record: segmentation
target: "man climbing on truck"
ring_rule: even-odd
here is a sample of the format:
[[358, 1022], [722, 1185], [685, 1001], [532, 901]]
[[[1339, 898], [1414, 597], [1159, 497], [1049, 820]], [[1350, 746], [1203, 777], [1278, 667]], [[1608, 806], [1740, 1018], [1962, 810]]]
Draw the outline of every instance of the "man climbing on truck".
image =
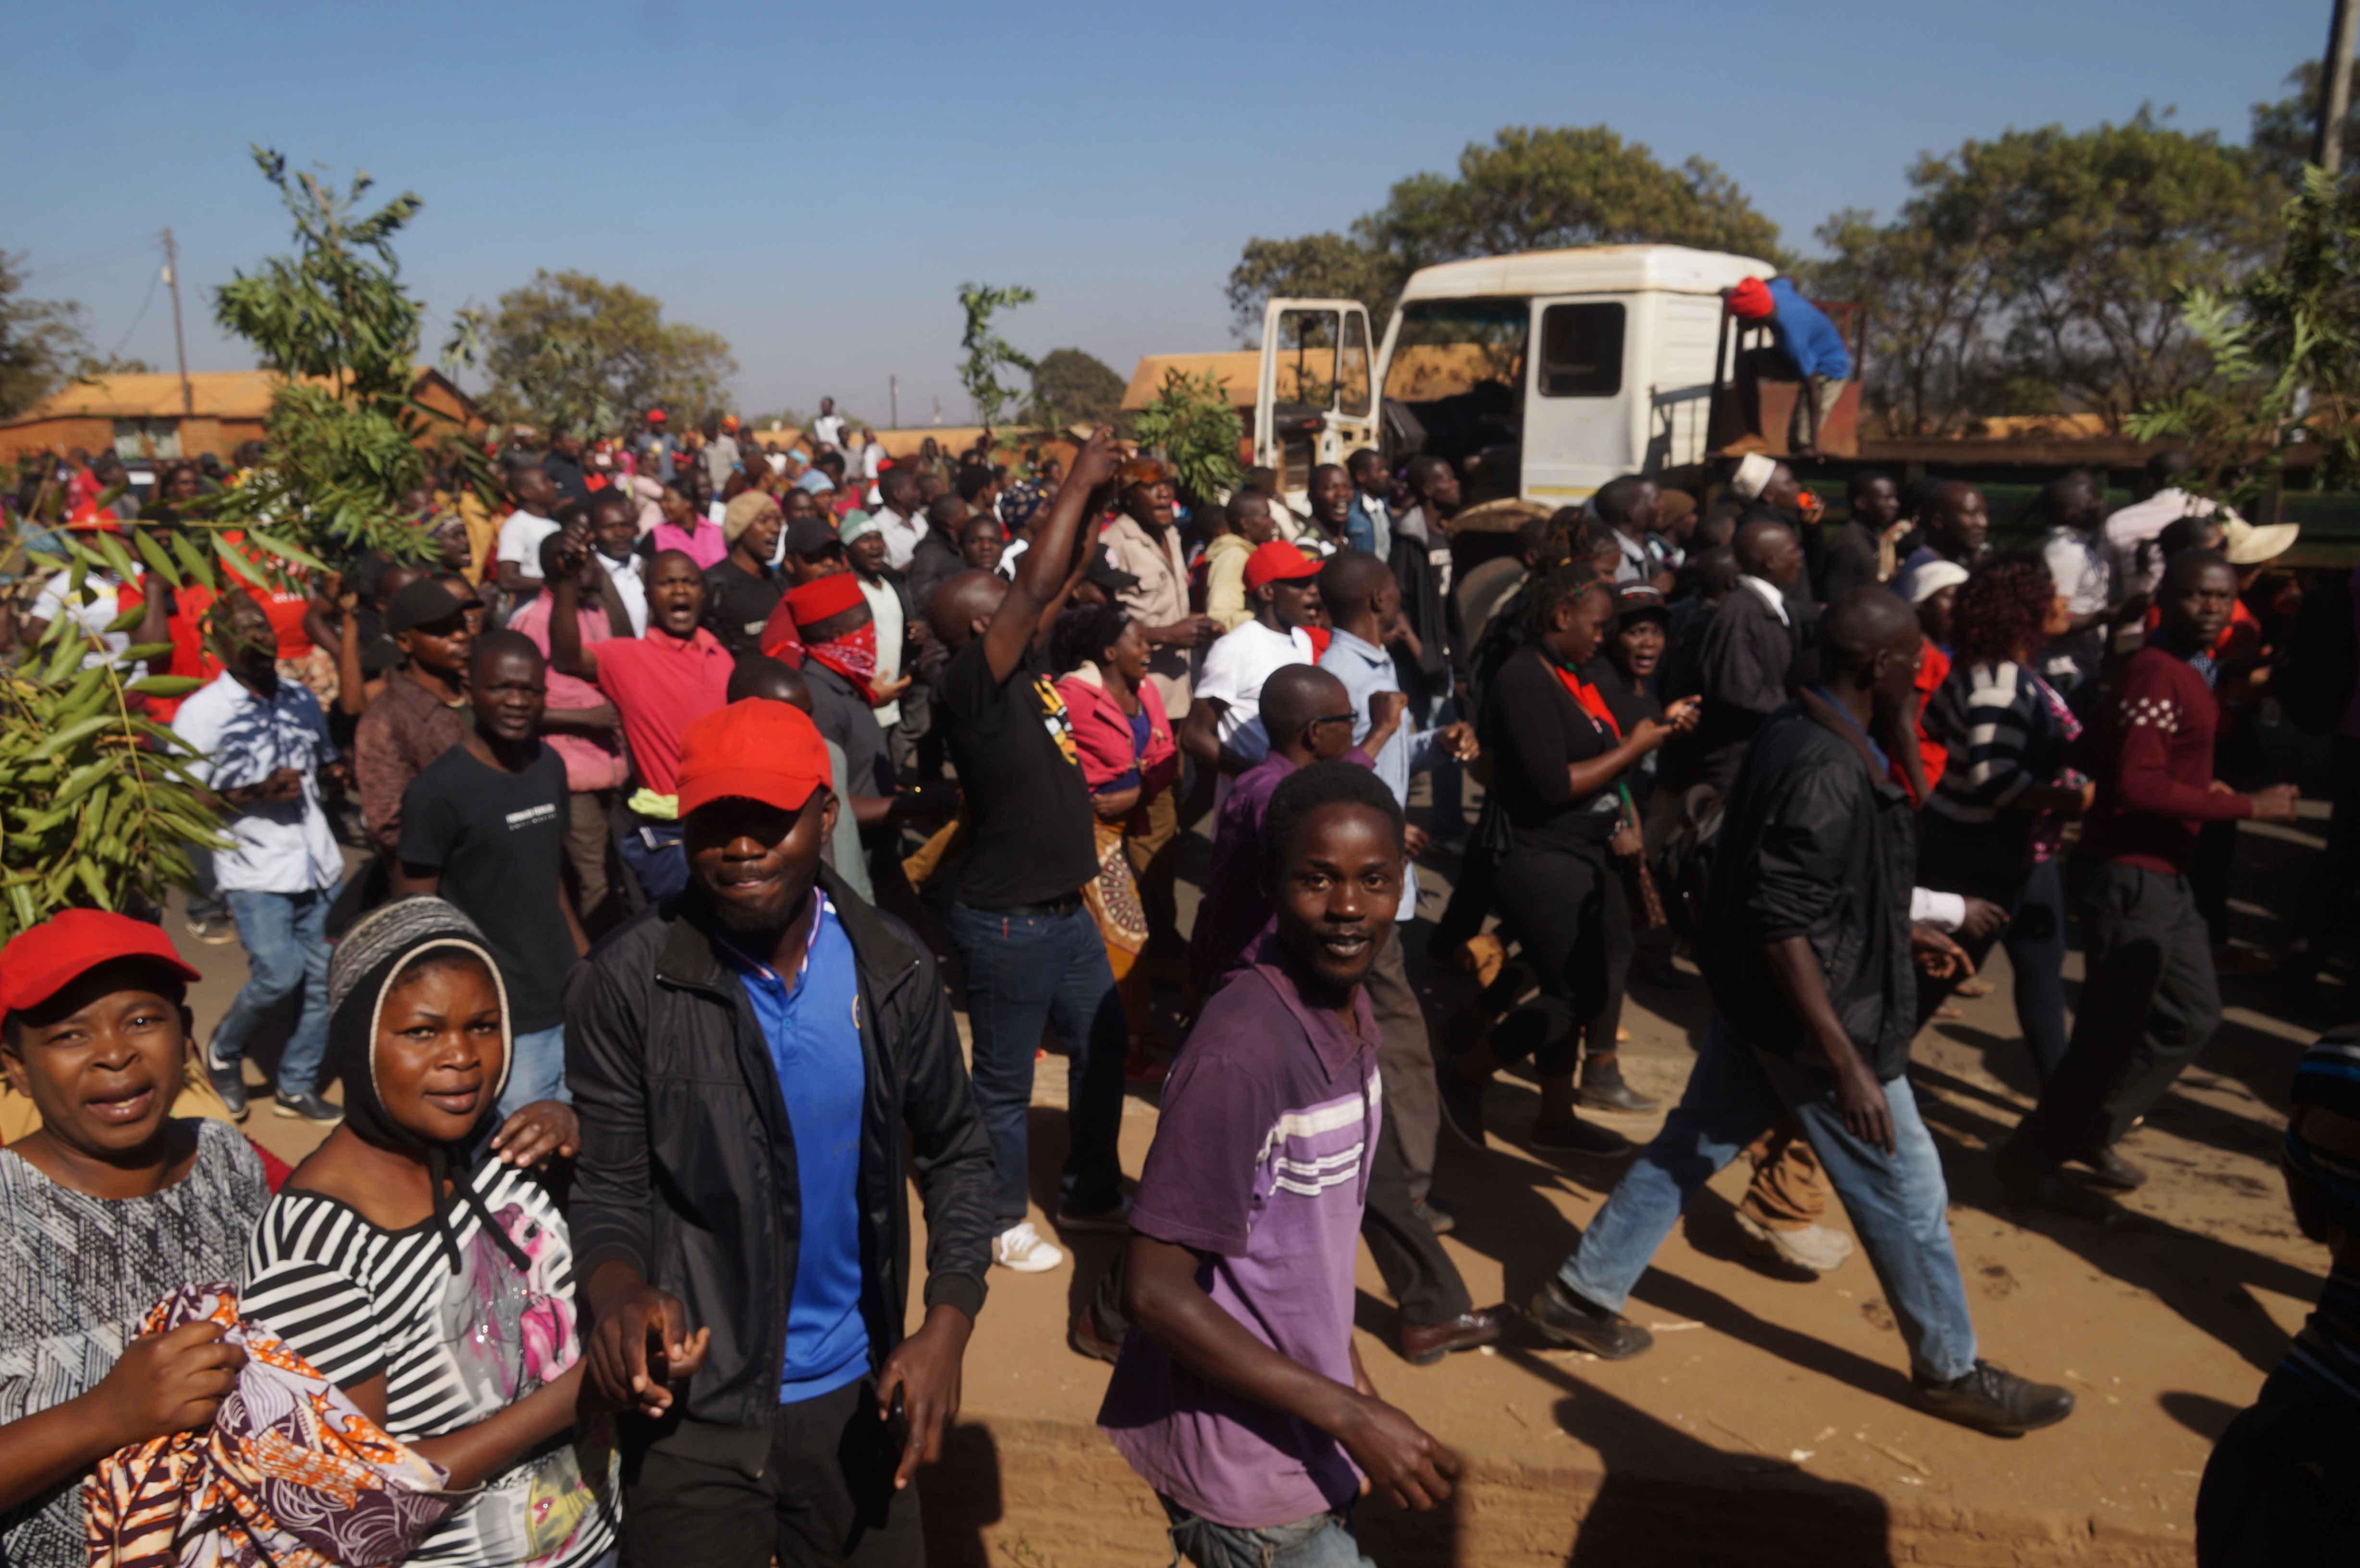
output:
[[1729, 310], [1741, 322], [1767, 325], [1775, 346], [1759, 370], [1807, 383], [1809, 395], [1797, 397], [1787, 446], [1800, 456], [1820, 457], [1819, 435], [1833, 413], [1844, 382], [1852, 376], [1852, 359], [1840, 332], [1825, 313], [1802, 297], [1789, 279], [1748, 277], [1729, 292]]

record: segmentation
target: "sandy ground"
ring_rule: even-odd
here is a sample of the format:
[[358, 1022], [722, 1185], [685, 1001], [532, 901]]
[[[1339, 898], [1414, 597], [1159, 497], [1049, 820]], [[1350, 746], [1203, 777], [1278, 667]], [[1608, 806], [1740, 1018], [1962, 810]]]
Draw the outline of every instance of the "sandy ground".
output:
[[[1731, 1212], [1747, 1176], [1743, 1163], [1721, 1173], [1666, 1243], [1628, 1311], [1658, 1338], [1652, 1354], [1619, 1365], [1549, 1349], [1521, 1325], [1502, 1347], [1415, 1369], [1392, 1351], [1397, 1320], [1364, 1251], [1358, 1322], [1363, 1356], [1379, 1388], [1489, 1475], [1573, 1475], [1518, 1505], [1533, 1561], [1787, 1561], [1783, 1546], [1747, 1539], [1748, 1519], [1802, 1507], [1816, 1562], [2192, 1561], [2193, 1499], [2211, 1442], [2255, 1392], [2317, 1295], [2326, 1254], [2296, 1233], [2275, 1167], [2289, 1069], [2318, 1024], [2276, 1018], [2236, 990], [2219, 1037], [2125, 1149], [2154, 1176], [2104, 1226], [2008, 1203], [1997, 1189], [1987, 1154], [2030, 1103], [2031, 1072], [2014, 1018], [2005, 957], [1994, 953], [1990, 995], [1963, 999], [1918, 1041], [1913, 1076], [1950, 1181], [1952, 1230], [1985, 1356], [2075, 1390], [2080, 1409], [2065, 1425], [2016, 1441], [1993, 1440], [1925, 1416], [1909, 1402], [1906, 1358], [1880, 1284], [1861, 1256], [1825, 1279], [1792, 1279], [1748, 1252]], [[1031, 1563], [1165, 1560], [1146, 1490], [1091, 1445], [1107, 1369], [1067, 1350], [1064, 1327], [1119, 1244], [1111, 1237], [1077, 1236], [1071, 1267], [1028, 1277], [998, 1270], [966, 1365], [967, 1418], [1010, 1443], [1079, 1455], [1080, 1477], [1019, 1497], [1019, 1453], [1010, 1450], [941, 1493], [992, 1487], [936, 1559]], [[1522, 1141], [1538, 1101], [1528, 1083], [1503, 1081], [1491, 1098], [1491, 1146], [1480, 1154], [1445, 1138], [1436, 1193], [1461, 1216], [1446, 1245], [1478, 1302], [1527, 1301], [1602, 1203], [1621, 1167], [1535, 1158]], [[1708, 1007], [1693, 974], [1680, 988], [1633, 985], [1625, 1070], [1642, 1091], [1677, 1097]], [[2294, 829], [2248, 827], [2238, 848], [2239, 940], [2266, 940], [2320, 839], [2317, 807]], [[1655, 1532], [1711, 1488], [1786, 1501], [1760, 1515], [1749, 1502], [1682, 1550], [1604, 1550], [1610, 1539]], [[1033, 1193], [1044, 1235], [1063, 1144], [1064, 1063], [1050, 1057], [1035, 1089]], [[174, 920], [175, 939], [208, 976], [192, 1000], [208, 1029], [244, 975], [240, 950], [190, 942]], [[1506, 1561], [1507, 1553], [1404, 1526], [1404, 1561]], [[272, 1115], [262, 1100], [246, 1127], [290, 1160], [313, 1146], [317, 1130]], [[1135, 1174], [1157, 1125], [1152, 1094], [1126, 1102], [1125, 1163]], [[1059, 1510], [1113, 1508], [1118, 1525], [1076, 1548]], [[1637, 1141], [1661, 1126], [1659, 1116], [1612, 1118]], [[1430, 877], [1421, 916], [1439, 913], [1444, 878]], [[1949, 1547], [1896, 1545], [1930, 1530], [1956, 1537]], [[1428, 996], [1441, 1019], [1453, 998], [1447, 980]], [[1611, 1505], [1647, 1497], [1622, 1529]]]

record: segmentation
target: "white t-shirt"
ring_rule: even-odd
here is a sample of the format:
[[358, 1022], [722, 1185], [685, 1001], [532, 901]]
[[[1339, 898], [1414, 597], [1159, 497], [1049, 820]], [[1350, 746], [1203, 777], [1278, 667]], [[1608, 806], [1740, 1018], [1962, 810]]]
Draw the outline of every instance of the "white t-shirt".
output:
[[896, 570], [906, 570], [913, 558], [915, 549], [923, 538], [926, 527], [889, 508], [880, 508], [871, 515], [886, 542], [887, 563]]
[[885, 450], [880, 442], [870, 441], [864, 445], [859, 454], [859, 469], [861, 478], [873, 481], [880, 476], [886, 456]]
[[[86, 670], [111, 662], [132, 645], [129, 632], [110, 632], [107, 627], [122, 612], [118, 597], [119, 583], [112, 573], [93, 570], [86, 572], [82, 593], [70, 591], [71, 572], [60, 572], [50, 578], [35, 600], [30, 615], [33, 619], [53, 624], [63, 618], [76, 624], [100, 645], [83, 657], [81, 667]], [[135, 681], [145, 677], [146, 666], [135, 663], [126, 680]]]
[[1314, 645], [1307, 631], [1297, 626], [1290, 634], [1274, 631], [1255, 621], [1247, 621], [1217, 640], [1206, 653], [1203, 667], [1193, 686], [1194, 700], [1221, 702], [1225, 706], [1217, 725], [1217, 739], [1225, 746], [1237, 731], [1258, 717], [1260, 691], [1270, 674], [1292, 664], [1317, 665]]
[[497, 535], [497, 561], [515, 563], [524, 577], [538, 582], [541, 577], [539, 551], [543, 540], [559, 531], [560, 525], [550, 518], [520, 511], [512, 512], [504, 521]]
[[[876, 650], [876, 681], [882, 683], [900, 678], [906, 649], [906, 627], [900, 596], [892, 584], [880, 579], [873, 583], [861, 577], [858, 582], [873, 618]], [[888, 729], [901, 722], [901, 707], [898, 700], [877, 706], [873, 711], [879, 726]]]
[[328, 888], [340, 880], [344, 863], [321, 802], [315, 769], [338, 755], [317, 699], [298, 681], [281, 679], [267, 702], [225, 671], [186, 700], [172, 723], [173, 732], [202, 756], [191, 771], [217, 792], [261, 783], [280, 768], [295, 769], [302, 778], [301, 795], [296, 800], [256, 803], [237, 814], [225, 825], [235, 847], [214, 853], [217, 883], [223, 890], [295, 894]]
[[634, 636], [645, 636], [647, 607], [641, 560], [635, 552], [618, 562], [594, 550], [593, 556], [608, 573], [629, 615]]
[[814, 418], [812, 430], [816, 440], [843, 451], [847, 420], [841, 415], [826, 414]]

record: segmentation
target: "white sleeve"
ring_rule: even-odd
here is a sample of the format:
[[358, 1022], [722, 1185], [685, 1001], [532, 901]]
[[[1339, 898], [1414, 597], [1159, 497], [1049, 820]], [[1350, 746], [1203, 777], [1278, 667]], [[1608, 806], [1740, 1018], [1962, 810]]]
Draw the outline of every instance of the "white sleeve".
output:
[[204, 700], [205, 692], [202, 690], [181, 704], [170, 726], [176, 735], [196, 755], [189, 762], [190, 770], [201, 783], [210, 783], [214, 770], [213, 754], [220, 740], [219, 728], [213, 721], [213, 705]]
[[1914, 923], [1923, 922], [1945, 932], [1956, 931], [1965, 920], [1965, 901], [1963, 896], [1913, 886], [1911, 896], [1911, 919]]
[[1243, 644], [1232, 633], [1217, 639], [1206, 652], [1202, 669], [1193, 686], [1193, 695], [1197, 700], [1218, 701], [1234, 708], [1240, 697], [1240, 678], [1245, 662]]

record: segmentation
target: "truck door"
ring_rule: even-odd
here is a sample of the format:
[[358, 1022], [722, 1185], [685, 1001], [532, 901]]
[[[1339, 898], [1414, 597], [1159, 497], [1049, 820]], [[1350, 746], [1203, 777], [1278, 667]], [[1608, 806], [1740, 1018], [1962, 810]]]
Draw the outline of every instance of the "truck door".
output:
[[1254, 463], [1278, 470], [1281, 491], [1292, 504], [1301, 505], [1314, 465], [1341, 463], [1355, 448], [1377, 445], [1374, 348], [1366, 307], [1351, 300], [1273, 299], [1265, 310], [1252, 432]]
[[1640, 466], [1646, 432], [1626, 365], [1651, 322], [1644, 308], [1648, 295], [1537, 299], [1532, 395], [1526, 404], [1522, 487], [1526, 497], [1552, 506], [1579, 504], [1612, 477]]

